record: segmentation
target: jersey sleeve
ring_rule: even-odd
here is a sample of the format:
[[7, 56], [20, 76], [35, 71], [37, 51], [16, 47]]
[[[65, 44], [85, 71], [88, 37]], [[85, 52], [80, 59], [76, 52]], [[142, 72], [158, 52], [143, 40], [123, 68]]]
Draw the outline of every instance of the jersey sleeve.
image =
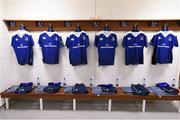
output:
[[68, 36], [66, 39], [66, 47], [69, 48], [70, 48], [70, 38]]
[[148, 36], [144, 35], [144, 46], [147, 47], [148, 46], [147, 37]]
[[97, 48], [98, 46], [98, 36], [96, 35], [95, 37], [94, 44]]
[[43, 39], [42, 40], [42, 35], [40, 35], [39, 38], [38, 43], [41, 48], [43, 43], [42, 41]]
[[122, 45], [124, 48], [127, 46], [127, 36], [124, 36], [123, 40]]
[[151, 46], [156, 46], [157, 44], [157, 36], [155, 34], [149, 44], [153, 45]]
[[174, 36], [173, 42], [173, 46], [178, 47], [179, 45], [178, 46], [178, 41], [177, 36]]
[[30, 46], [33, 47], [34, 45], [34, 43], [32, 35], [30, 35], [29, 42]]
[[86, 43], [85, 44], [87, 48], [90, 44], [89, 43], [89, 37], [90, 36], [86, 35]]
[[61, 49], [64, 45], [63, 40], [62, 42], [62, 37], [59, 36], [59, 46]]
[[117, 35], [115, 35], [115, 47], [119, 46], [118, 45], [117, 39]]
[[11, 46], [14, 47], [15, 42], [14, 41], [14, 37], [13, 35], [11, 42]]

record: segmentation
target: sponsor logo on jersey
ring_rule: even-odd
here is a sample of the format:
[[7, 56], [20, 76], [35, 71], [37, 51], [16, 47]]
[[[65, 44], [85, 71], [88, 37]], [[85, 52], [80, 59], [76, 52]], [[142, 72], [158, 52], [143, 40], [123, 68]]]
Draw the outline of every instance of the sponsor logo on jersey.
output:
[[131, 40], [131, 37], [128, 37], [127, 40]]
[[102, 39], [104, 38], [99, 38], [100, 41], [104, 40]]
[[47, 43], [50, 45], [52, 45], [52, 43]]
[[163, 43], [161, 44], [164, 46], [167, 44]]

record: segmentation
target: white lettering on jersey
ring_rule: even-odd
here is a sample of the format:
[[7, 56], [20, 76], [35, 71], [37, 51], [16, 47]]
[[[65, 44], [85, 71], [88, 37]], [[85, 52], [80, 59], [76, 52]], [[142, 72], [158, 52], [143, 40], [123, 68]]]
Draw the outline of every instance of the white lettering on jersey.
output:
[[81, 48], [86, 46], [84, 45], [77, 45], [79, 46], [74, 46], [73, 49], [77, 48]]
[[28, 46], [24, 46], [23, 44], [19, 44], [21, 45], [16, 47], [19, 49], [20, 47], [20, 49], [24, 48], [28, 48]]

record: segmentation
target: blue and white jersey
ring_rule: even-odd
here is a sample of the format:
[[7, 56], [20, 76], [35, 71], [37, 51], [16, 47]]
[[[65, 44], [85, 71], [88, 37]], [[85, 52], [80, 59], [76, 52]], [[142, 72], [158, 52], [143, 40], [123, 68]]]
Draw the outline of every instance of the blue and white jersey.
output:
[[98, 49], [98, 58], [99, 64], [100, 66], [105, 65], [114, 65], [115, 51], [116, 46], [117, 48], [117, 37], [116, 33], [115, 33], [111, 31], [101, 31], [96, 34], [94, 43], [95, 45]]
[[147, 47], [147, 39], [146, 35], [142, 32], [141, 31], [137, 32], [134, 32], [130, 31], [124, 36], [123, 40], [122, 45], [125, 49], [125, 63], [126, 65], [133, 64], [133, 65], [136, 64], [143, 64], [144, 62], [144, 57], [143, 53], [144, 47]]
[[20, 65], [24, 65], [27, 64], [32, 65], [33, 63], [33, 48], [34, 44], [33, 39], [29, 32], [28, 32], [24, 30], [19, 30], [17, 31], [16, 31], [14, 35], [12, 37], [11, 45], [13, 48], [15, 52], [17, 60]]
[[177, 37], [173, 31], [160, 31], [154, 35], [150, 43], [153, 47], [154, 45], [154, 50], [152, 58], [152, 64], [157, 64], [157, 63], [161, 64], [165, 64], [172, 63], [173, 59], [173, 57], [172, 50], [174, 46], [177, 47], [178, 47], [178, 42]]
[[68, 49], [69, 47], [69, 58], [70, 64], [74, 66], [83, 64], [87, 64], [88, 63], [87, 60], [87, 48], [89, 45], [89, 37], [87, 33], [83, 31], [79, 32], [71, 32], [68, 36], [66, 41], [66, 45]]
[[42, 49], [42, 54], [43, 60], [42, 58], [43, 63], [50, 64], [58, 64], [59, 62], [59, 58], [60, 48], [64, 46], [63, 45], [62, 38], [55, 32], [48, 32], [47, 31], [43, 32], [39, 37], [39, 41], [38, 42], [40, 46]]

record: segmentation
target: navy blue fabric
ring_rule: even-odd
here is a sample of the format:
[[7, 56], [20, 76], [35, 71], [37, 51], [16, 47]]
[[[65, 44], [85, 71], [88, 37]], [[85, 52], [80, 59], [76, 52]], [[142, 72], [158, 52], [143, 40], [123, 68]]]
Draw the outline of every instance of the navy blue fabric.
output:
[[[66, 44], [67, 48], [69, 48], [69, 60], [71, 65], [73, 66], [80, 65], [84, 64], [84, 65], [88, 63], [87, 58], [87, 48], [89, 45], [89, 37], [85, 32], [81, 31], [82, 32], [72, 32], [72, 34], [71, 34], [67, 37]], [[77, 34], [81, 34], [79, 36], [75, 35]]]
[[145, 46], [146, 48], [148, 44], [147, 42], [147, 38], [145, 34], [141, 32], [139, 32], [135, 33], [139, 35], [135, 36], [134, 36], [132, 32], [129, 32], [128, 34], [124, 36], [123, 40], [122, 45], [125, 49], [125, 63], [126, 65], [133, 64], [133, 65], [136, 64], [144, 64], [144, 57], [143, 52]]
[[150, 43], [153, 47], [154, 45], [154, 50], [152, 58], [152, 64], [154, 64], [154, 65], [158, 63], [161, 64], [165, 64], [172, 63], [173, 59], [173, 57], [172, 50], [174, 46], [177, 47], [178, 47], [178, 43], [177, 36], [173, 35], [171, 32], [167, 31], [165, 32], [168, 33], [168, 32], [170, 33], [166, 36], [162, 34], [164, 33], [160, 32], [153, 36], [153, 37]]
[[114, 65], [115, 53], [115, 49], [117, 46], [117, 37], [115, 33], [111, 33], [110, 35], [106, 36], [106, 35], [102, 33], [100, 34], [95, 36], [95, 39], [94, 44], [98, 49], [98, 56], [99, 66]]
[[169, 84], [165, 82], [160, 82], [162, 83], [157, 83], [156, 86], [159, 87], [164, 87], [171, 86]]
[[27, 83], [20, 83], [19, 87], [15, 90], [15, 93], [18, 94], [23, 94], [31, 92], [33, 89], [33, 83], [31, 82]]
[[43, 63], [50, 64], [58, 64], [59, 62], [59, 58], [60, 48], [64, 47], [63, 46], [62, 38], [57, 34], [55, 33], [52, 34], [52, 36], [49, 36], [48, 33], [45, 32], [43, 33], [39, 36], [39, 40], [38, 42], [40, 46], [42, 49], [42, 54], [43, 58], [42, 59]]
[[73, 94], [84, 94], [88, 93], [86, 86], [82, 83], [80, 84], [75, 84], [72, 89]]
[[48, 83], [48, 87], [47, 85], [43, 90], [44, 92], [49, 93], [54, 93], [58, 92], [61, 86], [60, 87], [61, 83], [62, 82], [55, 83], [52, 82]]
[[117, 91], [115, 87], [111, 84], [102, 84], [97, 86], [101, 87], [103, 93], [104, 92], [113, 93], [117, 93]]
[[33, 63], [33, 50], [34, 42], [32, 36], [28, 34], [25, 34], [21, 37], [17, 34], [13, 36], [12, 39], [11, 45], [13, 48], [15, 52], [17, 60], [20, 65], [24, 65], [27, 64], [32, 65]]
[[148, 96], [149, 94], [149, 93], [148, 89], [143, 86], [144, 85], [136, 84], [138, 85], [131, 84], [131, 88], [133, 92], [134, 95], [144, 96]]
[[178, 89], [172, 87], [167, 83], [159, 83], [155, 85], [157, 86], [155, 87], [158, 87], [168, 94], [173, 95], [178, 95], [179, 91], [180, 90], [176, 90]]

